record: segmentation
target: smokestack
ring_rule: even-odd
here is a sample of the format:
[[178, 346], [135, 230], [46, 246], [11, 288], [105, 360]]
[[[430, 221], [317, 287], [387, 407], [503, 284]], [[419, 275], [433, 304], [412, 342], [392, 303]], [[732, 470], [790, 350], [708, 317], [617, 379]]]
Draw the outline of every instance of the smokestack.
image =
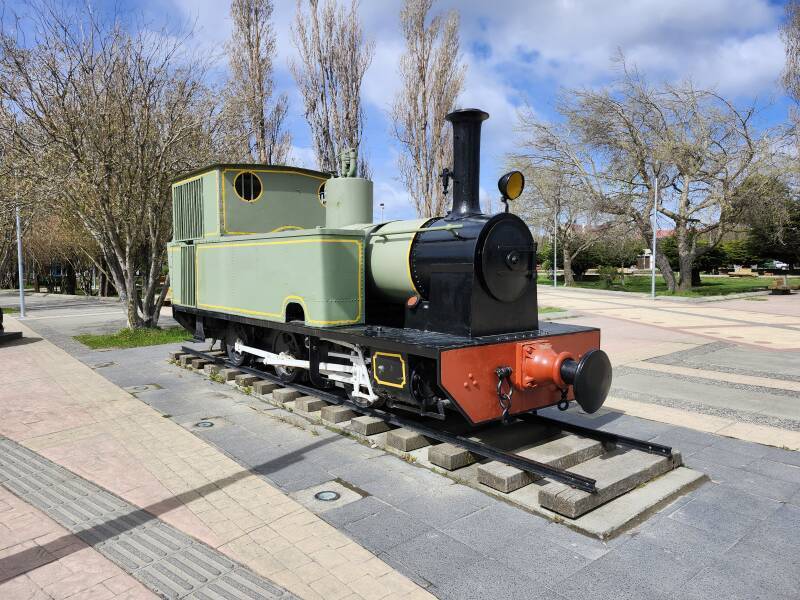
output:
[[467, 216], [481, 214], [479, 199], [480, 151], [480, 138], [482, 122], [489, 118], [489, 114], [479, 109], [463, 109], [451, 112], [445, 118], [452, 123], [453, 131], [453, 202], [451, 210], [446, 219], [455, 219]]

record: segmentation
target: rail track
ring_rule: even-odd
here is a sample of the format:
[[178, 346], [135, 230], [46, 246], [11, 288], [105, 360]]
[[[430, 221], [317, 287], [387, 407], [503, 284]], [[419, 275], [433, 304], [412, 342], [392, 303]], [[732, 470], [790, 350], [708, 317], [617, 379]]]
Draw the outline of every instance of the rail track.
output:
[[[552, 466], [468, 437], [462, 427], [448, 427], [447, 423], [433, 425], [376, 408], [360, 406], [350, 401], [343, 392], [328, 391], [297, 383], [287, 383], [275, 375], [256, 368], [234, 365], [223, 357], [215, 354], [183, 346], [180, 352], [204, 359], [213, 364], [226, 366], [297, 391], [301, 393], [317, 397], [331, 404], [343, 405], [362, 415], [380, 419], [390, 426], [404, 428], [415, 431], [429, 439], [459, 447], [479, 457], [499, 462], [528, 473], [562, 483], [576, 489], [593, 494], [597, 492], [597, 483], [595, 479]], [[637, 450], [671, 459], [673, 455], [672, 448], [651, 442], [585, 427], [557, 419], [542, 416], [534, 412], [516, 416], [515, 420], [535, 425], [539, 425], [601, 442], [604, 446]], [[477, 429], [470, 429], [469, 433], [473, 435], [477, 432], [497, 425], [493, 424]]]

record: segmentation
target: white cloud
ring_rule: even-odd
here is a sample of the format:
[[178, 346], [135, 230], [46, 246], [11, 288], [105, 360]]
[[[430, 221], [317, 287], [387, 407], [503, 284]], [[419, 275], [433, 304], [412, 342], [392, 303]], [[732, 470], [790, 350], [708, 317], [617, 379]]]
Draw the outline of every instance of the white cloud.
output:
[[[611, 59], [619, 49], [652, 83], [690, 78], [700, 86], [714, 86], [723, 94], [749, 99], [780, 94], [777, 80], [785, 58], [778, 31], [784, 8], [768, 0], [639, 0], [588, 3], [576, 0], [506, 0], [502, 3], [441, 0], [434, 5], [434, 11], [458, 10], [461, 15], [461, 43], [468, 71], [459, 106], [482, 108], [492, 115], [483, 128], [482, 164], [484, 189], [494, 190], [494, 181], [502, 170], [504, 155], [513, 149], [517, 107], [529, 101], [540, 115], [547, 116], [551, 99], [560, 87], [594, 86], [608, 82], [617, 74]], [[387, 218], [411, 216], [409, 197], [394, 178], [394, 153], [388, 113], [398, 87], [398, 62], [404, 46], [398, 20], [402, 0], [361, 0], [360, 13], [365, 34], [376, 42], [374, 59], [361, 88], [369, 117], [367, 127], [368, 153], [374, 169], [376, 205], [383, 200]], [[290, 93], [289, 123], [294, 133], [297, 159], [313, 166], [303, 108], [288, 66], [296, 53], [290, 28], [295, 17], [295, 0], [276, 0], [274, 24], [277, 37], [276, 86]], [[173, 0], [189, 20], [196, 19], [204, 46], [219, 51], [231, 31], [227, 3], [216, 0]], [[489, 198], [482, 189], [482, 201]]]
[[311, 169], [318, 169], [315, 153], [312, 147], [292, 145], [290, 150], [288, 163], [296, 166]]

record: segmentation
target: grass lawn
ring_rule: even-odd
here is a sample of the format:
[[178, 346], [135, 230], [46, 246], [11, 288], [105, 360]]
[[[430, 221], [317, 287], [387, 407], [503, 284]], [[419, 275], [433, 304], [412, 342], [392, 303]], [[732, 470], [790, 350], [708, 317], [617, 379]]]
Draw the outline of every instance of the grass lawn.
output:
[[5, 314], [19, 313], [19, 308], [16, 306], [10, 306], [8, 307], [2, 307], [2, 312]]
[[182, 342], [192, 338], [188, 331], [180, 327], [172, 327], [165, 329], [141, 329], [133, 330], [125, 328], [111, 334], [85, 334], [74, 336], [75, 340], [93, 349], [122, 348], [128, 348]]
[[[737, 278], [729, 277], [701, 277], [701, 286], [692, 288], [691, 290], [674, 294], [680, 296], [703, 296], [722, 295], [767, 290], [772, 278], [744, 277]], [[608, 288], [604, 287], [603, 282], [598, 279], [574, 282], [576, 287], [594, 289], [606, 289], [614, 291], [639, 292], [649, 293], [651, 289], [651, 280], [649, 276], [626, 276], [624, 285], [618, 282]], [[659, 275], [656, 279], [656, 295], [673, 295], [668, 292], [666, 284]], [[540, 275], [538, 279], [539, 285], [552, 285], [552, 278]], [[789, 277], [790, 285], [800, 285], [800, 277]], [[563, 278], [559, 277], [559, 284], [563, 284]]]
[[562, 309], [558, 307], [549, 306], [545, 306], [543, 307], [539, 307], [538, 309], [538, 313], [540, 314], [560, 312], [566, 312]]

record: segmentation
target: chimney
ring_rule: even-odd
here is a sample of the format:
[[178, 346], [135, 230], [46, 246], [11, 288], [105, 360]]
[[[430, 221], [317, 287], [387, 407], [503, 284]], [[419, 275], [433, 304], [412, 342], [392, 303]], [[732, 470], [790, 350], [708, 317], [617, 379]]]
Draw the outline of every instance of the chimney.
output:
[[480, 138], [482, 122], [490, 117], [487, 112], [477, 109], [463, 109], [451, 112], [445, 118], [452, 123], [453, 131], [453, 202], [451, 211], [446, 218], [451, 220], [473, 215], [481, 214], [479, 199], [480, 153]]

